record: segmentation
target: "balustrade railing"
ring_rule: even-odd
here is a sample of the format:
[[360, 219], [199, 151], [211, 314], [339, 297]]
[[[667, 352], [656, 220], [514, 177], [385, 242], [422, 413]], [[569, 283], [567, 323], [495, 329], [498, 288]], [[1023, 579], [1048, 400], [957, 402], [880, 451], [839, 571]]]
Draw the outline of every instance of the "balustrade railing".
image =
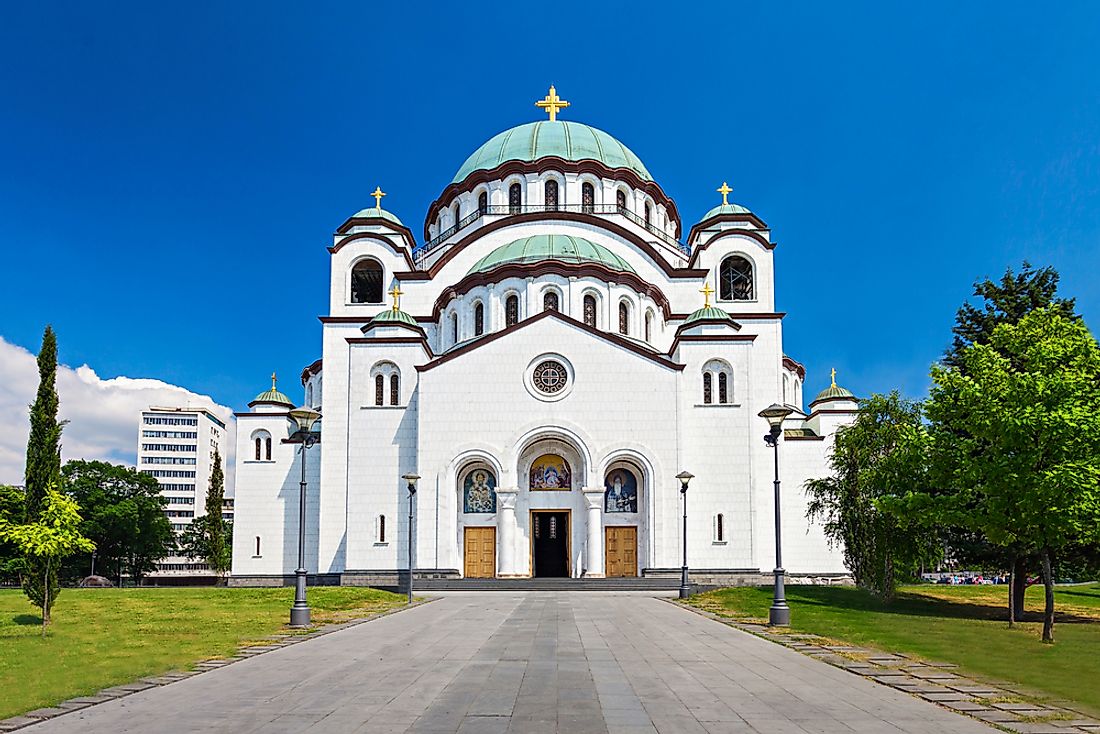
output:
[[532, 212], [570, 211], [583, 213], [603, 215], [620, 215], [655, 236], [665, 244], [684, 254], [690, 254], [689, 248], [663, 230], [627, 208], [615, 205], [557, 204], [527, 204], [523, 205], [501, 204], [493, 204], [473, 211], [466, 215], [415, 250], [413, 254], [414, 260], [418, 267], [430, 253], [455, 234], [484, 216], [509, 216]]

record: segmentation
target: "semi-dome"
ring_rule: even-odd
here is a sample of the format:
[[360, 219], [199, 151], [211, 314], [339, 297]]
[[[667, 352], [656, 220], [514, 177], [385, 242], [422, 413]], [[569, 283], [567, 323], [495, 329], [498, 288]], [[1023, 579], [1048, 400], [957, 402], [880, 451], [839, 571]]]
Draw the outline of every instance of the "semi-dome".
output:
[[371, 207], [360, 210], [352, 218], [381, 218], [403, 227], [404, 226], [400, 219], [394, 214], [379, 207]]
[[535, 235], [513, 241], [497, 248], [481, 259], [471, 268], [470, 273], [484, 272], [505, 264], [524, 264], [550, 260], [575, 264], [596, 263], [621, 272], [636, 273], [627, 262], [605, 247], [580, 237], [565, 235]]
[[494, 136], [475, 151], [459, 169], [452, 182], [457, 184], [475, 171], [492, 169], [508, 161], [532, 161], [545, 157], [558, 157], [568, 161], [594, 160], [612, 169], [623, 168], [631, 170], [646, 181], [653, 181], [652, 177], [640, 159], [622, 143], [602, 130], [577, 122], [555, 120], [528, 123], [504, 131]]

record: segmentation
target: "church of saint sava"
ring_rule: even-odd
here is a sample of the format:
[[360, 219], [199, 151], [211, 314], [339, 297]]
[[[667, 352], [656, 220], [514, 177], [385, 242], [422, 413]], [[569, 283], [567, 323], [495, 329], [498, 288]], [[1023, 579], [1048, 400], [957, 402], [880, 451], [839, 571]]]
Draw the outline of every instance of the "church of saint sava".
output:
[[[301, 398], [290, 399], [273, 384], [238, 414], [232, 585], [288, 584], [299, 565], [299, 526], [304, 523], [304, 565], [312, 583], [395, 586], [411, 566], [415, 579], [563, 579], [678, 578], [686, 549], [693, 584], [768, 583], [775, 563], [777, 510], [782, 537], [782, 565], [794, 580], [824, 584], [846, 576], [842, 554], [806, 516], [805, 481], [826, 475], [835, 431], [856, 418], [856, 396], [835, 383], [805, 403], [805, 367], [784, 351], [783, 314], [774, 301], [773, 233], [756, 213], [729, 200], [730, 188], [723, 182], [713, 208], [685, 229], [679, 209], [634, 151], [605, 131], [560, 117], [569, 104], [551, 87], [536, 120], [495, 134], [471, 153], [427, 210], [421, 239], [384, 206], [382, 188], [374, 188], [374, 205], [352, 215], [337, 229], [330, 247], [329, 312], [322, 316], [322, 357], [303, 369]], [[781, 481], [777, 509], [774, 482], [777, 470]]]

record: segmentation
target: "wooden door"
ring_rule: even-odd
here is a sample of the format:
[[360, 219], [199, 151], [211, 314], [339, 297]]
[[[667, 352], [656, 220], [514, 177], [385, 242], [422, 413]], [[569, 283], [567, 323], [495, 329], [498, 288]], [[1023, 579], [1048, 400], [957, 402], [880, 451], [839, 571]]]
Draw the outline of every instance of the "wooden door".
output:
[[637, 558], [637, 526], [610, 526], [605, 528], [605, 564], [607, 577], [633, 577], [638, 575]]
[[495, 527], [465, 527], [464, 532], [464, 575], [468, 578], [494, 578], [496, 569], [495, 554], [496, 548]]

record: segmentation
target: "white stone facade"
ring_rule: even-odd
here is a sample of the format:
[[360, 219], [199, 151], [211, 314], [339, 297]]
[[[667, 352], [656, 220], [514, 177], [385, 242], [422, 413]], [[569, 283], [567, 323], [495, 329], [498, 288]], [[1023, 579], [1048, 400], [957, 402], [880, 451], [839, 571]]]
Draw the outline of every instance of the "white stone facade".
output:
[[[805, 517], [804, 480], [823, 475], [834, 432], [855, 416], [855, 398], [839, 388], [802, 409], [803, 367], [784, 355], [782, 319], [774, 304], [773, 242], [763, 221], [740, 207], [718, 207], [684, 237], [674, 205], [653, 182], [636, 172], [562, 156], [478, 170], [448, 188], [428, 212], [423, 245], [388, 212], [367, 208], [340, 227], [331, 246], [330, 312], [322, 318], [322, 358], [303, 371], [304, 401], [322, 411], [321, 442], [307, 454], [306, 569], [333, 582], [354, 583], [390, 578], [408, 567], [409, 499], [403, 474], [419, 474], [414, 514], [412, 565], [421, 573], [515, 577], [539, 576], [563, 555], [568, 576], [670, 574], [682, 564], [683, 506], [677, 473], [688, 470], [688, 561], [694, 573], [710, 577], [771, 571], [774, 564], [773, 456], [759, 410], [778, 402], [792, 407], [780, 445], [784, 563], [791, 575], [845, 574], [840, 554]], [[235, 583], [283, 583], [296, 569], [300, 450], [288, 440], [286, 405], [259, 402], [238, 417], [233, 575]], [[482, 270], [479, 261], [524, 238], [555, 243], [581, 241], [605, 257], [539, 252]], [[731, 256], [743, 257], [752, 283], [739, 292], [720, 286], [715, 311], [704, 311], [701, 289], [730, 280], [722, 265]], [[546, 455], [567, 461], [569, 490], [532, 489], [532, 465], [556, 466]], [[554, 510], [565, 524], [560, 550], [534, 531], [538, 513]], [[368, 289], [351, 275], [363, 262], [379, 271]], [[273, 450], [255, 459], [256, 439], [270, 436]], [[468, 545], [476, 537], [491, 545], [480, 561]], [[387, 294], [396, 285], [401, 290], [399, 311]], [[548, 181], [557, 181], [557, 203], [549, 199]], [[473, 498], [463, 502], [468, 474]]]

